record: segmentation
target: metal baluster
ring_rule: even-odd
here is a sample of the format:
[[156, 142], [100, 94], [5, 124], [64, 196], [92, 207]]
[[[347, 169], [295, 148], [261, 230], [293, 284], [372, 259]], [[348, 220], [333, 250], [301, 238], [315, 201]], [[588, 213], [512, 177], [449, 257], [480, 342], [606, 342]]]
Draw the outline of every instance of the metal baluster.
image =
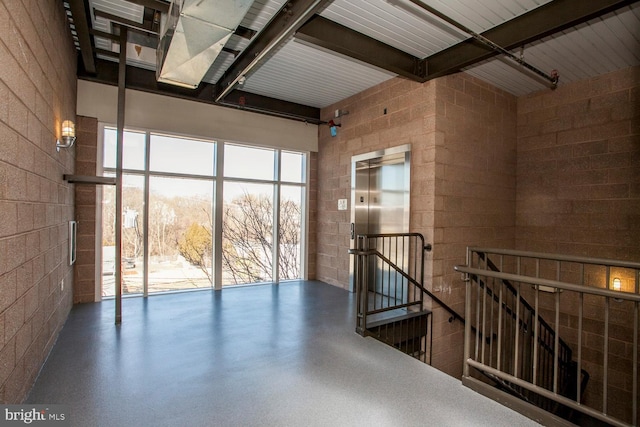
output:
[[[465, 329], [464, 338], [463, 375], [468, 378], [470, 371], [468, 361], [470, 357], [471, 323], [470, 319], [471, 317], [471, 281], [468, 274], [463, 275], [467, 279], [465, 282], [465, 318], [466, 320], [464, 328]], [[467, 246], [466, 255], [466, 266], [471, 267], [471, 255], [470, 250]], [[429, 346], [430, 352], [432, 351], [432, 346]], [[430, 356], [430, 362], [432, 361]], [[431, 332], [433, 331], [431, 327]]]
[[[518, 288], [516, 291], [516, 297], [515, 304], [511, 304], [516, 306], [516, 322], [515, 326], [516, 330], [514, 339], [515, 343], [513, 353], [514, 367], [513, 376], [517, 378], [519, 373], [517, 361], [520, 356], [519, 354], [520, 346], [520, 338], [518, 335], [518, 322], [520, 318], [520, 291], [522, 284], [521, 282], [518, 282]], [[516, 268], [517, 274], [520, 274], [520, 270], [521, 266], [522, 258], [518, 257], [516, 259]]]
[[[489, 340], [490, 338], [489, 345], [489, 365], [493, 367], [493, 349], [494, 347], [493, 342], [494, 330], [494, 326], [495, 318], [494, 320], [495, 306], [493, 295], [490, 300], [490, 331]], [[494, 290], [495, 288], [495, 279], [494, 281]]]
[[[369, 274], [369, 268], [370, 262], [369, 255], [362, 255], [360, 268], [361, 270], [361, 276], [362, 278], [361, 287], [363, 290], [364, 299], [363, 316], [363, 332], [366, 328], [367, 314], [369, 310], [369, 285], [370, 281]], [[365, 237], [358, 241], [361, 245], [361, 249], [368, 248], [368, 243]]]
[[518, 284], [515, 304], [516, 308], [515, 331], [514, 359], [514, 376], [518, 378], [518, 369], [519, 363], [518, 365], [519, 349], [519, 331], [520, 309], [520, 298], [521, 284], [519, 281]]
[[476, 325], [477, 325], [476, 329], [475, 352], [475, 360], [478, 361], [479, 352], [480, 330], [480, 294], [481, 290], [479, 282], [483, 278], [477, 277], [478, 283], [477, 291], [478, 295], [476, 299]]
[[[485, 365], [485, 355], [486, 333], [486, 299], [489, 288], [489, 280], [487, 276], [484, 281], [485, 285], [484, 291], [482, 295], [482, 331], [481, 354], [481, 362]], [[488, 258], [488, 254], [485, 254], [484, 263], [484, 270], [487, 270]]]
[[[605, 326], [604, 335], [604, 347], [603, 351], [604, 355], [603, 368], [603, 408], [602, 413], [607, 414], [608, 386], [608, 369], [609, 325], [609, 304], [610, 302], [609, 297], [605, 297], [605, 313], [604, 328]], [[610, 268], [608, 265], [606, 268], [606, 287], [608, 290], [610, 281]]]
[[[582, 358], [582, 340], [583, 318], [583, 313], [584, 293], [579, 293], [578, 324], [578, 345], [577, 366], [576, 381], [577, 397], [576, 402], [580, 403], [582, 398], [581, 393], [582, 393], [581, 386]], [[584, 264], [580, 265], [581, 284], [584, 286], [585, 284], [585, 279]]]
[[[503, 290], [504, 284], [502, 281], [499, 290], [498, 313], [498, 319], [497, 342], [497, 358], [496, 363], [498, 371], [501, 370], [501, 366], [502, 336], [502, 326], [503, 318], [502, 314], [503, 310]], [[501, 255], [499, 259], [499, 267], [502, 272], [503, 269], [503, 256]]]
[[[634, 301], [634, 327], [633, 350], [632, 362], [633, 366], [632, 381], [632, 421], [633, 425], [637, 426], [638, 414], [638, 399], [639, 401], [638, 392], [638, 356], [639, 312], [639, 307], [640, 303]], [[635, 285], [635, 291], [636, 295], [640, 294], [640, 270], [636, 270]]]
[[535, 312], [534, 333], [534, 344], [533, 365], [534, 369], [533, 374], [533, 384], [537, 386], [538, 364], [538, 349], [540, 345], [538, 339], [539, 341], [539, 287], [535, 286], [534, 308]]
[[[384, 286], [386, 282], [386, 271], [387, 267], [385, 262], [379, 261], [381, 265], [381, 308], [387, 307], [389, 306], [388, 293], [389, 292], [385, 293]], [[381, 254], [386, 255], [385, 241], [384, 237], [380, 238], [381, 244]]]
[[558, 289], [556, 289], [555, 296], [555, 323], [554, 344], [554, 348], [553, 361], [554, 365], [553, 370], [553, 388], [554, 394], [558, 392], [559, 365], [559, 327], [560, 297], [560, 293]]

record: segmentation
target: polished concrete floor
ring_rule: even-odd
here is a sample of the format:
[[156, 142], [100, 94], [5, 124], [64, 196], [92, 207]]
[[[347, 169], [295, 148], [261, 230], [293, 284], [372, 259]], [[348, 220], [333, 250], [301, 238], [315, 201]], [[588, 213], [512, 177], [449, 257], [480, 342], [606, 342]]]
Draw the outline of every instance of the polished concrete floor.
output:
[[462, 386], [461, 382], [370, 338], [362, 338], [354, 332], [353, 294], [319, 282], [295, 282], [286, 284], [227, 289], [221, 292], [202, 291], [123, 300], [123, 324], [114, 326], [114, 301], [74, 306], [56, 344], [26, 402], [68, 405], [73, 426], [442, 426], [536, 426], [534, 422]]

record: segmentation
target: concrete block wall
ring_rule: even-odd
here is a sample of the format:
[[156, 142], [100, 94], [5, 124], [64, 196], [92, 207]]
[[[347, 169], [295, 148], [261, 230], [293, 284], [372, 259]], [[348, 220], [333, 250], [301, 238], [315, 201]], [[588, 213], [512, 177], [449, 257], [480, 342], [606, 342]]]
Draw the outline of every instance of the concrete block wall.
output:
[[76, 52], [70, 35], [62, 2], [16, 0], [0, 3], [0, 134], [0, 403], [21, 403], [27, 394], [66, 319], [72, 304], [73, 270], [69, 265], [68, 240], [68, 222], [74, 218], [73, 186], [62, 180], [63, 173], [74, 173], [74, 148], [56, 152], [55, 143], [60, 134], [60, 123], [66, 119], [75, 120], [76, 82]]
[[[78, 222], [77, 241], [77, 257], [74, 270], [74, 294], [73, 299], [74, 303], [94, 302], [96, 298], [96, 269], [101, 268], [96, 263], [96, 218], [97, 214], [96, 203], [96, 194], [99, 186], [86, 184], [75, 184], [75, 204], [76, 218]], [[94, 118], [78, 116], [76, 151], [76, 175], [96, 176], [98, 129], [98, 121]]]
[[[515, 243], [515, 229], [516, 97], [464, 73], [460, 73], [436, 80], [436, 110], [434, 214], [434, 240], [432, 278], [432, 287], [437, 295], [458, 313], [464, 316], [465, 284], [453, 266], [466, 263], [466, 246], [512, 248]], [[434, 311], [434, 366], [458, 378], [462, 373], [463, 326], [460, 322], [449, 322], [451, 315], [440, 308]]]
[[317, 215], [318, 211], [317, 207], [318, 203], [318, 156], [317, 152], [310, 152], [309, 157], [308, 190], [308, 228], [306, 233], [307, 239], [307, 276], [308, 280], [315, 280], [317, 276], [317, 269], [316, 265], [317, 255]]
[[[558, 87], [557, 91], [544, 91], [518, 99], [518, 144], [516, 226], [516, 245], [520, 249], [640, 262], [640, 133], [640, 67], [634, 67]], [[611, 302], [610, 309], [608, 413], [630, 423], [631, 379], [626, 373], [632, 369], [633, 316], [631, 304]], [[604, 345], [604, 300], [586, 297], [584, 307], [585, 316], [582, 342], [583, 366], [591, 375], [584, 402], [597, 408], [602, 406]], [[560, 335], [577, 354], [577, 297], [565, 292], [561, 297]], [[587, 286], [607, 287], [604, 268], [585, 270]], [[635, 282], [631, 273], [613, 269], [610, 278], [618, 276], [622, 279], [622, 290], [634, 292]], [[544, 319], [554, 319], [553, 304], [542, 301]], [[565, 280], [577, 275], [577, 271], [567, 273]]]
[[556, 91], [543, 91], [518, 99], [518, 155], [517, 246], [521, 249], [640, 261], [640, 240], [636, 238], [640, 230], [640, 67], [635, 67], [559, 87]]
[[[464, 286], [452, 266], [465, 263], [465, 246], [477, 244], [513, 248], [515, 226], [516, 98], [470, 76], [458, 74], [420, 84], [395, 78], [322, 110], [323, 120], [331, 120], [335, 109], [348, 110], [349, 114], [337, 120], [341, 123], [337, 137], [331, 137], [328, 126], [320, 129], [318, 163], [318, 279], [345, 288], [349, 285], [349, 235], [350, 211], [337, 211], [337, 199], [350, 198], [350, 162], [353, 155], [405, 144], [412, 144], [410, 231], [422, 233], [435, 249], [428, 255], [425, 272], [426, 286], [460, 313], [464, 314]], [[459, 322], [449, 323], [450, 314], [434, 305], [434, 344], [433, 365], [454, 376], [461, 376], [463, 328]]]
[[[433, 131], [433, 121], [427, 118], [434, 115], [434, 83], [419, 84], [398, 78], [393, 78], [373, 88], [369, 89], [322, 110], [321, 119], [328, 121], [334, 118], [334, 110], [339, 109], [350, 112], [335, 121], [341, 124], [335, 137], [331, 137], [329, 126], [322, 126], [319, 132], [317, 212], [317, 279], [347, 289], [349, 284], [349, 256], [347, 252], [350, 246], [350, 209], [338, 212], [337, 205], [338, 199], [347, 199], [351, 204], [351, 156], [406, 144], [412, 144], [412, 176], [425, 176], [431, 174], [432, 168], [427, 167], [427, 162], [432, 161], [432, 154], [426, 146]], [[412, 204], [421, 206], [411, 218], [412, 227], [429, 227], [433, 217], [429, 212], [430, 200], [434, 192], [428, 189], [429, 183], [418, 181], [412, 184]], [[428, 229], [425, 235], [429, 238], [431, 234]]]

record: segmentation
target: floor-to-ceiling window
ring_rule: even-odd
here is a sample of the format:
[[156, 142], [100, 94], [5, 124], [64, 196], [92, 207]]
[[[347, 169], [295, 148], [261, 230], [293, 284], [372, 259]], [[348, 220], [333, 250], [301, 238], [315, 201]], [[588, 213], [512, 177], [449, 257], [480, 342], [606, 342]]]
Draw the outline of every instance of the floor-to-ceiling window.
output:
[[[123, 136], [122, 281], [123, 295], [185, 290], [296, 279], [304, 277], [304, 235], [306, 192], [306, 154], [276, 149], [131, 130], [125, 130]], [[115, 187], [107, 187], [103, 189], [102, 218], [102, 295], [107, 297], [115, 294]], [[106, 125], [103, 129], [103, 175], [116, 175], [116, 130]]]

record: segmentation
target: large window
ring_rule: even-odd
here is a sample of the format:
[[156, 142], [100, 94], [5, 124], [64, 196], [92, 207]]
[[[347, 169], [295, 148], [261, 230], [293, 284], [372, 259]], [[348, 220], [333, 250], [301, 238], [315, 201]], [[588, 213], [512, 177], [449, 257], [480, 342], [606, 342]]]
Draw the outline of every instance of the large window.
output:
[[[122, 185], [122, 267], [123, 294], [146, 294], [156, 292], [185, 290], [296, 279], [303, 278], [303, 233], [306, 196], [306, 155], [302, 153], [143, 132], [125, 130], [123, 138]], [[106, 187], [103, 192], [102, 236], [103, 296], [112, 296], [115, 292], [115, 187]], [[103, 167], [105, 175], [116, 176], [116, 130], [105, 126], [103, 134]]]

